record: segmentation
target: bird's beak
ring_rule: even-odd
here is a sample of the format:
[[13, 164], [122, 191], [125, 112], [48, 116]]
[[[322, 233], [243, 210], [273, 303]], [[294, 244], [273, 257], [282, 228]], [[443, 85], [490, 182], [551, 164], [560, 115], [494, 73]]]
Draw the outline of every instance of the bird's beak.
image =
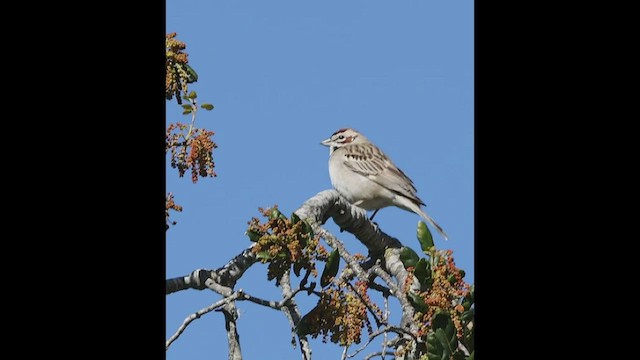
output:
[[330, 138], [328, 139], [324, 140], [319, 144], [326, 146], [330, 146], [331, 139]]

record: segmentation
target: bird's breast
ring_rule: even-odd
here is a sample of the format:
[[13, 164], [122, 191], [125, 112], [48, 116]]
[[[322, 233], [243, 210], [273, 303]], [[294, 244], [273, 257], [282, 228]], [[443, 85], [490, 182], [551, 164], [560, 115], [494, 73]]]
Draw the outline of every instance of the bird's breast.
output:
[[369, 210], [377, 209], [392, 205], [395, 194], [375, 182], [367, 177], [352, 171], [341, 161], [333, 161], [329, 160], [329, 172], [332, 184], [335, 189], [352, 204], [357, 203], [359, 207]]

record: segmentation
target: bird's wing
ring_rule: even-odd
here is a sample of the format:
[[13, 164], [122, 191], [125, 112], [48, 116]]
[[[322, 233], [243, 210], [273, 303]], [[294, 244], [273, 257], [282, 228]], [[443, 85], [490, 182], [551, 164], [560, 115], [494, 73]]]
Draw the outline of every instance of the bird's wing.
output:
[[353, 145], [344, 147], [343, 162], [348, 168], [357, 173], [400, 195], [405, 196], [421, 205], [425, 204], [416, 194], [417, 191], [411, 179], [407, 176], [398, 168], [393, 163], [381, 150], [376, 147], [362, 146], [358, 143]]

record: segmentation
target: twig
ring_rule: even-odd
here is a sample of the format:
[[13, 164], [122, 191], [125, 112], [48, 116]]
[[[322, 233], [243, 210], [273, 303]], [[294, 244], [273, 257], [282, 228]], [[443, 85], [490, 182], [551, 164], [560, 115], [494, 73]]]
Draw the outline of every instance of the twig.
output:
[[190, 323], [199, 318], [203, 315], [208, 313], [229, 303], [235, 300], [241, 295], [238, 291], [230, 296], [223, 299], [207, 307], [202, 309], [195, 313], [187, 317], [182, 324], [178, 329], [174, 335], [169, 338], [166, 343], [166, 351], [172, 343], [182, 334]]
[[185, 138], [185, 142], [187, 142], [192, 132], [193, 127], [195, 122], [195, 118], [197, 110], [196, 100], [194, 99], [189, 99], [190, 103], [191, 101], [192, 112], [191, 110], [192, 116], [192, 120], [187, 134]]
[[386, 326], [383, 328], [381, 328], [374, 332], [369, 336], [369, 339], [364, 345], [348, 356], [350, 358], [355, 357], [359, 353], [365, 349], [378, 335], [385, 334], [385, 343], [386, 341], [386, 334], [389, 332], [394, 332], [400, 335], [406, 334], [410, 335], [415, 339], [416, 337], [408, 331], [398, 327], [394, 326]]
[[[281, 308], [282, 310], [290, 321], [292, 334], [292, 339], [295, 339], [296, 334], [295, 330], [301, 319], [301, 315], [296, 303], [292, 295], [290, 273], [289, 269], [283, 273], [283, 274], [279, 282], [285, 299], [288, 298], [290, 299], [282, 302], [287, 305]], [[302, 360], [311, 360], [311, 349], [306, 336], [298, 337], [300, 344], [300, 349], [302, 356]], [[295, 344], [295, 340], [291, 341]]]
[[[387, 321], [390, 314], [389, 310], [388, 309], [388, 296], [384, 296], [384, 320]], [[383, 342], [382, 346], [382, 353], [381, 358], [384, 360], [384, 357], [386, 350], [388, 338], [388, 333], [384, 332]]]
[[372, 315], [373, 316], [375, 321], [376, 321], [376, 326], [379, 327], [384, 324], [383, 320], [379, 319], [373, 308], [372, 308], [370, 303], [364, 299], [364, 298], [354, 286], [349, 282], [347, 282], [348, 285], [358, 297], [362, 303], [364, 303], [366, 307]]
[[245, 300], [250, 301], [259, 305], [265, 306], [277, 310], [282, 310], [283, 307], [286, 307], [293, 297], [298, 293], [302, 291], [307, 291], [307, 288], [298, 288], [285, 296], [282, 300], [278, 301], [279, 302], [261, 299], [250, 295], [243, 292], [240, 296], [238, 300]]
[[389, 351], [383, 354], [382, 352], [378, 352], [367, 355], [363, 360], [369, 360], [374, 357], [376, 356], [393, 355], [394, 355], [394, 353]]

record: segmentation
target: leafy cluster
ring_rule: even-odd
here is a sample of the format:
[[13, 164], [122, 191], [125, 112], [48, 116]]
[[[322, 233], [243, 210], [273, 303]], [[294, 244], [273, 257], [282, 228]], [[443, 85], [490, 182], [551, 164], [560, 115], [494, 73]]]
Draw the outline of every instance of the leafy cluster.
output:
[[370, 335], [373, 331], [367, 312], [367, 304], [372, 305], [366, 293], [367, 287], [366, 283], [357, 282], [355, 288], [349, 287], [345, 284], [333, 284], [322, 292], [319, 300], [316, 306], [300, 320], [297, 330], [299, 336], [311, 335], [314, 339], [321, 334], [325, 343], [329, 340], [342, 346], [348, 346], [354, 343], [360, 344], [362, 329], [366, 326]]
[[[420, 222], [418, 228], [418, 238], [426, 258], [421, 258], [412, 250], [406, 247], [401, 250], [400, 257], [406, 269], [413, 275], [408, 277], [409, 282], [416, 278], [420, 285], [420, 292], [414, 292], [410, 290], [410, 283], [405, 284], [405, 290], [408, 298], [416, 310], [414, 318], [420, 327], [416, 336], [427, 343], [427, 352], [428, 358], [449, 359], [468, 359], [473, 357], [473, 327], [474, 310], [473, 287], [464, 281], [465, 272], [455, 266], [452, 250], [436, 250], [430, 232], [424, 223]], [[459, 349], [459, 342], [472, 356], [470, 357]]]
[[197, 74], [188, 64], [188, 54], [184, 52], [187, 44], [175, 38], [177, 33], [174, 32], [166, 35], [166, 99], [171, 100], [175, 96], [177, 103], [182, 105], [182, 95], [187, 93], [189, 83], [196, 82], [198, 78]]
[[453, 259], [451, 250], [444, 251], [440, 250], [434, 253], [431, 264], [432, 269], [431, 274], [432, 284], [427, 290], [419, 293], [428, 307], [428, 310], [423, 314], [422, 318], [423, 324], [428, 324], [437, 311], [446, 311], [450, 314], [457, 330], [457, 336], [461, 339], [463, 332], [460, 320], [460, 316], [465, 310], [461, 303], [460, 299], [464, 298], [469, 291], [470, 285], [463, 280], [464, 272], [456, 267]]
[[[177, 102], [183, 107], [183, 115], [191, 115], [191, 123], [187, 125], [179, 122], [170, 124], [167, 128], [166, 133], [165, 152], [170, 154], [170, 164], [173, 168], [177, 168], [180, 178], [190, 169], [192, 182], [197, 183], [199, 177], [213, 177], [217, 176], [214, 170], [213, 151], [217, 146], [212, 139], [213, 131], [195, 127], [196, 114], [199, 108], [210, 111], [215, 107], [211, 104], [206, 103], [198, 107], [196, 102], [197, 94], [194, 90], [188, 93], [188, 84], [197, 81], [197, 74], [188, 64], [188, 54], [184, 52], [187, 44], [176, 39], [176, 33], [166, 34], [166, 99], [171, 100], [175, 95]], [[188, 104], [182, 104], [182, 100], [186, 100]]]
[[293, 267], [294, 272], [298, 277], [302, 268], [315, 277], [317, 273], [314, 262], [321, 256], [318, 252], [319, 237], [315, 236], [311, 227], [294, 213], [289, 220], [278, 209], [276, 204], [272, 208], [264, 209], [259, 207], [259, 211], [268, 219], [264, 224], [254, 217], [249, 222], [249, 227], [246, 232], [250, 240], [257, 244], [251, 249], [263, 263], [269, 263], [268, 270], [268, 280], [276, 279], [276, 285], [279, 285], [279, 280], [285, 272]]
[[180, 177], [183, 177], [186, 171], [190, 169], [193, 183], [197, 183], [198, 176], [205, 177], [213, 177], [217, 176], [214, 170], [215, 164], [213, 160], [213, 149], [218, 147], [211, 139], [215, 132], [199, 128], [193, 128], [188, 125], [179, 122], [168, 126], [166, 136], [166, 152], [170, 152], [171, 156], [170, 161], [171, 168], [177, 168]]
[[[171, 153], [170, 163], [173, 168], [177, 168], [179, 172], [179, 176], [183, 177], [186, 171], [190, 169], [193, 183], [197, 183], [199, 177], [215, 177], [213, 154], [213, 149], [218, 147], [213, 141], [212, 136], [216, 133], [208, 130], [194, 127], [195, 117], [197, 110], [196, 102], [197, 94], [193, 91], [183, 98], [191, 103], [187, 105], [182, 105], [185, 110], [182, 114], [192, 114], [192, 120], [190, 125], [184, 124], [179, 122], [169, 125], [166, 132], [165, 151]], [[208, 104], [204, 104], [200, 107], [208, 110], [212, 110], [214, 105]]]
[[174, 202], [174, 197], [172, 193], [168, 193], [166, 197], [166, 207], [165, 211], [166, 219], [166, 228], [168, 229], [171, 225], [175, 225], [177, 221], [171, 221], [170, 218], [170, 210], [175, 210], [173, 211], [181, 212], [182, 210], [182, 206], [178, 205]]

